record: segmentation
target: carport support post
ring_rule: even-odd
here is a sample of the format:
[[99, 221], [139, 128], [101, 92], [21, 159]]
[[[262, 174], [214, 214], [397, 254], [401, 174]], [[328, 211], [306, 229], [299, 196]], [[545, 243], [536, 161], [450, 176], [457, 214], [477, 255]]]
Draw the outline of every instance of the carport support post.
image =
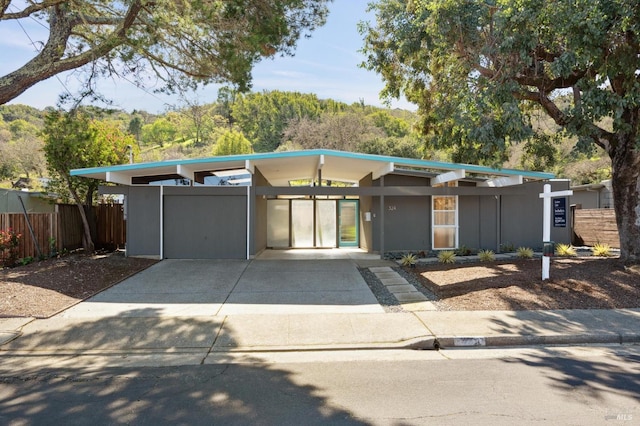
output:
[[[385, 240], [384, 236], [385, 224], [384, 225], [385, 219], [385, 198], [382, 193], [379, 198], [380, 200], [380, 216], [379, 221], [380, 219], [380, 255], [381, 259], [384, 259], [385, 253]], [[380, 176], [380, 186], [384, 188], [384, 176]]]
[[[550, 233], [551, 227], [551, 201], [552, 197], [570, 196], [573, 195], [573, 191], [569, 190], [565, 191], [559, 191], [551, 192], [551, 184], [545, 184], [543, 188], [543, 193], [539, 194], [539, 198], [543, 198], [543, 245], [551, 241]], [[550, 261], [550, 256], [543, 253], [542, 262], [542, 281], [549, 279]]]

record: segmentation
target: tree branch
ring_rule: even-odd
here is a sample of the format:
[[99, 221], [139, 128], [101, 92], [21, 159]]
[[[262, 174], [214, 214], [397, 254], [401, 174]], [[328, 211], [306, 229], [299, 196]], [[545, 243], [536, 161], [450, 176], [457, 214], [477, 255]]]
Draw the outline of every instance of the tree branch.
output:
[[615, 139], [615, 134], [611, 133], [600, 127], [592, 123], [573, 117], [567, 115], [547, 96], [537, 91], [530, 91], [525, 89], [512, 93], [516, 99], [530, 101], [538, 103], [543, 109], [554, 121], [558, 125], [562, 127], [572, 126], [576, 128], [585, 130], [591, 140], [597, 145], [609, 153]]
[[0, 20], [12, 20], [25, 18], [30, 16], [35, 13], [46, 9], [50, 7], [58, 5], [63, 3], [67, 0], [46, 0], [40, 3], [36, 3], [32, 4], [24, 9], [20, 11], [12, 13], [5, 13], [12, 0], [0, 0]]
[[3, 104], [16, 97], [40, 81], [44, 79], [65, 71], [78, 68], [104, 56], [115, 48], [125, 42], [127, 30], [132, 27], [142, 7], [141, 0], [134, 0], [117, 27], [105, 38], [103, 42], [77, 55], [68, 57], [63, 59], [68, 42], [73, 32], [74, 25], [77, 25], [75, 16], [69, 16], [57, 6], [52, 7], [50, 15], [50, 37], [41, 52], [24, 66], [0, 79], [0, 104]]

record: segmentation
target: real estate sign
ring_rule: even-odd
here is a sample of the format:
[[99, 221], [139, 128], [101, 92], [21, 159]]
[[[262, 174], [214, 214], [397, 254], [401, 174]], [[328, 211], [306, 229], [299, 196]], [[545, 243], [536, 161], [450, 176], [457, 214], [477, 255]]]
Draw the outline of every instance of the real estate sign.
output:
[[563, 228], [566, 227], [567, 221], [566, 202], [566, 198], [553, 198], [554, 223], [554, 227], [559, 227]]

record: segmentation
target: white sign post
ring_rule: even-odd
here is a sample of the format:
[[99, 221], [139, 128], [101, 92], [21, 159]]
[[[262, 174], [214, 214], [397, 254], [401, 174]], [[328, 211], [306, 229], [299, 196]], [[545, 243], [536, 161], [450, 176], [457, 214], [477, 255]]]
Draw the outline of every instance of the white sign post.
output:
[[[550, 243], [551, 221], [551, 199], [554, 197], [564, 197], [574, 195], [572, 190], [559, 191], [551, 192], [551, 184], [545, 184], [544, 186], [543, 193], [539, 194], [539, 198], [543, 198], [543, 244]], [[550, 260], [550, 256], [543, 254], [542, 261], [542, 280], [546, 280], [549, 279]]]

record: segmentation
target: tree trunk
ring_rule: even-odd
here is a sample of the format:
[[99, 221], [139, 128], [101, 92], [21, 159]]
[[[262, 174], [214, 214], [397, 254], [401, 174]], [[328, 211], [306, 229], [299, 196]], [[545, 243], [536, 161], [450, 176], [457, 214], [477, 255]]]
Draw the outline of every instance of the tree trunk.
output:
[[76, 200], [76, 204], [79, 210], [81, 217], [83, 225], [83, 236], [82, 240], [83, 248], [86, 254], [90, 254], [95, 251], [95, 247], [93, 241], [91, 237], [91, 233], [89, 224], [85, 210], [84, 205]]
[[67, 184], [69, 190], [79, 210], [83, 226], [83, 236], [82, 240], [83, 248], [86, 254], [90, 254], [95, 251], [95, 247], [91, 236], [91, 232], [84, 206], [73, 186], [70, 181], [68, 175], [63, 175]]
[[612, 157], [612, 184], [617, 225], [620, 239], [621, 259], [626, 265], [640, 264], [640, 153], [634, 146], [634, 142], [630, 136], [628, 141], [620, 145], [629, 147], [629, 149], [619, 149]]

